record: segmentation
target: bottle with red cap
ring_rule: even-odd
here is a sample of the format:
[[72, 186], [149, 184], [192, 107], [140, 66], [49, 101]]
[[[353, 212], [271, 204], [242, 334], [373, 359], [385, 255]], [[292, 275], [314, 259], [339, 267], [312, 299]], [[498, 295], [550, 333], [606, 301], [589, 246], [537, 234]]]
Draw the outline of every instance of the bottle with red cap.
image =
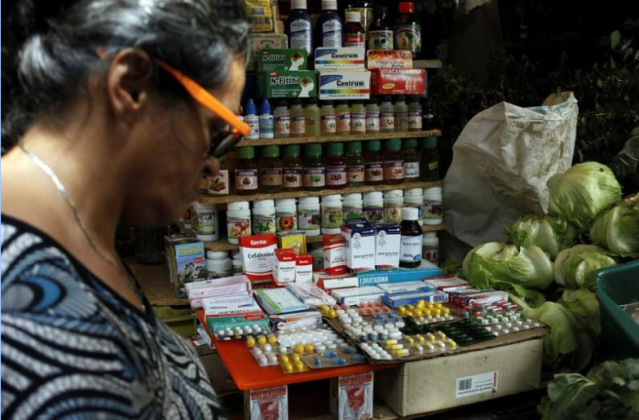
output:
[[413, 52], [413, 57], [417, 57], [421, 51], [421, 26], [417, 18], [415, 11], [415, 5], [413, 1], [401, 1], [399, 4], [399, 10], [398, 21], [395, 27], [395, 48], [402, 50], [409, 50]]

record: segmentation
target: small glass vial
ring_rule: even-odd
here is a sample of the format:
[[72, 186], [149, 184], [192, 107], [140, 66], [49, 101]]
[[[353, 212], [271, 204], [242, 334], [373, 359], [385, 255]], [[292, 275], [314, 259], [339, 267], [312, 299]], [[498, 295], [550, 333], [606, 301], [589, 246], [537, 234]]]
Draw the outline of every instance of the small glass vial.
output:
[[385, 96], [382, 100], [380, 107], [380, 118], [381, 132], [386, 133], [390, 133], [395, 131], [395, 110], [391, 100], [390, 96]]
[[290, 114], [286, 100], [281, 100], [283, 101], [278, 101], [276, 107], [274, 111], [274, 138], [286, 138], [290, 137]]
[[422, 257], [423, 235], [422, 229], [418, 222], [418, 211], [414, 208], [402, 208], [401, 234], [400, 257], [400, 267], [405, 268], [413, 268], [418, 267], [421, 263]]
[[376, 98], [371, 98], [368, 102], [366, 106], [366, 132], [375, 134], [380, 132], [380, 108], [378, 102]]
[[397, 97], [394, 106], [395, 116], [394, 127], [395, 132], [407, 132], [409, 128], [408, 125], [408, 106], [405, 101], [405, 96], [401, 95]]
[[405, 177], [404, 170], [404, 160], [401, 151], [401, 139], [390, 139], [385, 142], [384, 165], [384, 179], [387, 184], [399, 184], [403, 182]]
[[365, 173], [364, 160], [361, 153], [361, 142], [348, 142], [346, 145], [347, 178], [347, 187], [356, 187], [363, 186], [365, 181]]
[[339, 101], [335, 111], [337, 119], [337, 135], [349, 135], [351, 132], [351, 113], [350, 108], [347, 101]]
[[322, 136], [335, 136], [337, 131], [336, 117], [336, 113], [332, 101], [326, 101], [322, 104], [321, 111], [321, 132]]
[[327, 155], [325, 159], [326, 175], [326, 186], [330, 189], [341, 189], [345, 188], [347, 181], [347, 173], [346, 160], [344, 156], [344, 150], [343, 143], [329, 143], [327, 147]]
[[284, 148], [284, 158], [282, 163], [283, 171], [283, 191], [301, 191], [303, 188], [303, 163], [300, 157], [300, 145], [289, 145]]
[[326, 172], [324, 162], [322, 156], [322, 149], [320, 144], [310, 144], [305, 147], [305, 153], [303, 175], [303, 185], [306, 190], [313, 191], [319, 191], [324, 189], [326, 184]]
[[417, 148], [417, 139], [403, 139], [403, 146], [402, 151], [404, 158], [404, 177], [406, 182], [419, 181], [420, 179], [420, 152]]
[[282, 162], [279, 156], [280, 154], [278, 146], [272, 145], [263, 147], [262, 152], [262, 156], [259, 163], [260, 179], [261, 191], [264, 193], [277, 193], [282, 191]]
[[243, 147], [238, 150], [238, 158], [235, 171], [235, 188], [238, 195], [251, 195], [257, 193], [259, 184], [258, 179], [259, 174], [257, 161], [255, 158], [255, 149], [252, 147]]
[[290, 137], [303, 137], [305, 134], [305, 114], [304, 109], [302, 105], [301, 99], [293, 99], [291, 108], [290, 109]]

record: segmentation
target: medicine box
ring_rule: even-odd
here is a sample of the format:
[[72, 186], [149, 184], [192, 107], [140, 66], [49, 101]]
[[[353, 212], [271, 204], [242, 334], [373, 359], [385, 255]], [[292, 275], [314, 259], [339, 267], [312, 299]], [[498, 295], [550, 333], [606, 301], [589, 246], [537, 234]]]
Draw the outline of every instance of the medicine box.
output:
[[302, 98], [317, 97], [317, 82], [316, 84], [317, 73], [315, 70], [295, 71], [277, 70], [279, 71], [258, 71], [257, 76], [258, 96], [264, 98]]
[[247, 296], [235, 298], [231, 297], [225, 299], [207, 298], [203, 299], [202, 303], [206, 320], [207, 328], [212, 334], [219, 330], [230, 328], [259, 325], [267, 327], [269, 323], [267, 316], [251, 296]]
[[401, 236], [401, 232], [400, 225], [396, 223], [375, 223], [376, 238], [375, 249], [376, 249], [375, 260], [375, 265], [377, 269], [389, 269], [399, 267]]
[[292, 248], [298, 256], [299, 255], [306, 254], [307, 250], [306, 241], [306, 236], [305, 232], [295, 231], [287, 231], [283, 232], [278, 232], [277, 234], [278, 248]]
[[206, 279], [207, 274], [206, 267], [204, 243], [192, 237], [187, 237], [183, 235], [172, 235], [165, 237], [165, 247], [167, 260], [169, 267], [170, 279], [175, 291], [183, 298], [187, 297], [184, 288], [184, 284]]
[[484, 290], [484, 291], [468, 294], [457, 292], [450, 292], [450, 298], [451, 302], [458, 306], [473, 305], [480, 305], [491, 304], [501, 302], [507, 302], [509, 297], [507, 292], [496, 290]]
[[367, 67], [369, 70], [379, 68], [413, 68], [413, 61], [412, 52], [408, 50], [369, 50], [367, 53]]
[[239, 246], [244, 274], [248, 277], [251, 282], [266, 281], [273, 281], [273, 257], [276, 247], [276, 238], [274, 234], [264, 234], [260, 235], [243, 236], [239, 238]]
[[371, 93], [374, 95], [424, 95], [426, 82], [425, 69], [408, 69], [378, 68], [371, 70], [372, 77], [371, 80]]
[[375, 269], [375, 229], [371, 223], [364, 219], [348, 220], [342, 225], [341, 230], [346, 243], [346, 266], [353, 272], [361, 272], [370, 271]]
[[312, 283], [287, 283], [286, 288], [302, 302], [310, 307], [314, 307], [322, 305], [327, 305], [332, 306], [336, 304], [336, 300], [317, 286]]
[[313, 268], [312, 264], [313, 260], [311, 255], [306, 254], [297, 256], [296, 263], [296, 272], [295, 279], [296, 283], [312, 283], [313, 277]]
[[451, 292], [465, 289], [470, 287], [470, 283], [465, 280], [452, 276], [446, 277], [439, 277], [423, 281], [425, 284], [434, 289], [447, 292]]
[[322, 100], [361, 100], [370, 98], [371, 90], [371, 75], [369, 71], [363, 70], [343, 70], [341, 71], [321, 71], [319, 77], [319, 98]]
[[340, 304], [354, 305], [358, 305], [362, 302], [380, 301], [385, 292], [377, 287], [373, 286], [366, 287], [334, 290], [331, 294]]
[[334, 48], [320, 47], [315, 50], [315, 69], [323, 71], [330, 70], [361, 69], [365, 69], [365, 53], [363, 48], [355, 48], [351, 47], [341, 48]]
[[444, 273], [442, 269], [434, 265], [431, 267], [421, 267], [410, 269], [402, 269], [402, 268], [387, 270], [378, 270], [371, 272], [357, 273], [360, 287], [362, 286], [375, 285], [385, 283], [398, 283], [410, 281], [418, 281], [435, 277], [442, 276]]
[[289, 314], [272, 315], [269, 317], [271, 328], [274, 332], [294, 329], [306, 327], [311, 327], [322, 324], [322, 316], [318, 311], [312, 310], [299, 312]]
[[411, 282], [393, 283], [388, 283], [380, 284], [377, 286], [385, 292], [390, 295], [401, 293], [408, 293], [424, 291], [431, 291], [431, 289], [428, 285], [423, 282], [419, 281], [409, 281]]
[[251, 32], [257, 33], [262, 32], [274, 32], [276, 28], [275, 25], [278, 19], [277, 13], [278, 11], [277, 3], [270, 0], [245, 0], [244, 4], [246, 8], [247, 15], [251, 23]]
[[346, 262], [345, 239], [341, 234], [323, 235], [323, 265], [324, 269], [327, 273], [332, 275], [343, 274], [346, 272]]
[[337, 420], [348, 420], [373, 419], [373, 402], [374, 398], [373, 379], [373, 372], [368, 372], [359, 375], [345, 376], [331, 379], [330, 386], [330, 411], [333, 418]]
[[262, 289], [254, 291], [256, 300], [268, 315], [290, 313], [309, 309], [308, 305], [307, 305], [302, 302], [293, 294], [287, 289], [280, 288], [278, 289]]
[[283, 385], [277, 387], [246, 391], [244, 397], [244, 410], [245, 420], [288, 420], [288, 399], [287, 386]]
[[250, 296], [252, 287], [250, 282], [245, 275], [231, 277], [188, 283], [185, 287], [188, 298], [192, 300], [215, 296], [229, 296], [246, 295]]
[[305, 49], [265, 49], [257, 52], [258, 64], [258, 71], [289, 70], [306, 70], [308, 61], [307, 57], [308, 53]]
[[443, 292], [433, 291], [429, 292], [421, 291], [422, 292], [405, 293], [401, 293], [394, 295], [386, 295], [382, 297], [382, 302], [386, 305], [396, 310], [400, 306], [414, 305], [423, 300], [424, 301], [430, 303], [444, 303], [448, 302], [449, 298], [448, 294]]
[[264, 49], [288, 49], [288, 38], [285, 34], [269, 33], [259, 34], [253, 33], [248, 36], [250, 54], [249, 55], [249, 60], [247, 64], [247, 70], [254, 71], [257, 67], [257, 62], [258, 52]]
[[297, 254], [291, 249], [287, 249], [277, 248], [274, 253], [274, 260], [273, 275], [276, 285], [283, 286], [290, 282], [294, 282], [296, 278], [296, 266]]
[[357, 276], [349, 274], [332, 275], [324, 272], [313, 272], [313, 281], [316, 285], [324, 290], [331, 291], [335, 289], [342, 289], [347, 288], [358, 287], [359, 284]]

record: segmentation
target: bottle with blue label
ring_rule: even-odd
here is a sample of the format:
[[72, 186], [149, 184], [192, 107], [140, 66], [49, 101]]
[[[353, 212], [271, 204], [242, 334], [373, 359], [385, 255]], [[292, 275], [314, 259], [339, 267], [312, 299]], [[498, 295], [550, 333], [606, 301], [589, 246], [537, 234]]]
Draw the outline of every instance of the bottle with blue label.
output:
[[343, 47], [343, 29], [344, 25], [343, 20], [337, 10], [337, 0], [322, 0], [322, 12], [317, 21], [317, 47]]
[[313, 51], [313, 32], [311, 19], [307, 10], [307, 0], [293, 0], [291, 6], [291, 12], [286, 22], [286, 33], [289, 39], [289, 49], [305, 49], [307, 52], [309, 57], [312, 57]]

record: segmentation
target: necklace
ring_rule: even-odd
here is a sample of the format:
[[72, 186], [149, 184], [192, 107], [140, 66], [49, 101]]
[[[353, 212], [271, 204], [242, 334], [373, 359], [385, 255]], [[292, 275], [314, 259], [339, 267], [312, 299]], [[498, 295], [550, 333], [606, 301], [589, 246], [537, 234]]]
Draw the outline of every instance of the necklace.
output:
[[140, 301], [142, 311], [146, 313], [146, 306], [139, 286], [136, 280], [123, 268], [100, 251], [88, 230], [81, 216], [78, 208], [68, 193], [67, 190], [53, 170], [37, 156], [28, 150], [19, 142], [18, 146], [40, 170], [42, 170], [51, 180], [64, 200], [71, 209], [74, 215], [75, 219], [94, 252], [124, 277], [127, 281], [128, 287], [133, 291]]

